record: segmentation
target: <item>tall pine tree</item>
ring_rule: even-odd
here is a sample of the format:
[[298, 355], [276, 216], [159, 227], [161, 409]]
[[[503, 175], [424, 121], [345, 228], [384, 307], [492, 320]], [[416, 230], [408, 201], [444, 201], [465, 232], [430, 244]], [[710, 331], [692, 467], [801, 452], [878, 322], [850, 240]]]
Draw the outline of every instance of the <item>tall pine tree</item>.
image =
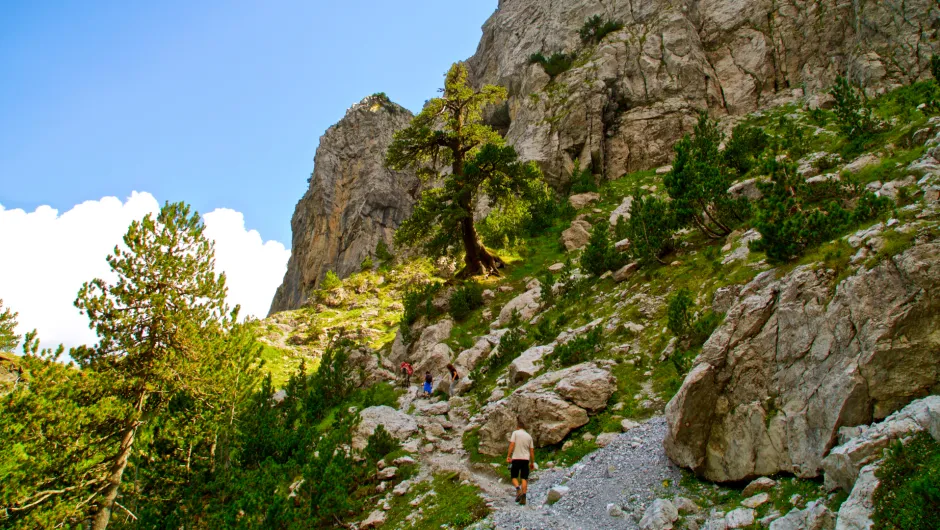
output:
[[[386, 164], [396, 170], [414, 168], [425, 181], [440, 181], [441, 186], [431, 188], [423, 193], [410, 218], [403, 223], [396, 234], [396, 242], [406, 244], [422, 243], [428, 253], [435, 257], [463, 249], [465, 266], [457, 277], [467, 277], [479, 274], [497, 274], [502, 261], [487, 250], [480, 241], [473, 220], [474, 205], [481, 190], [496, 199], [511, 194], [544, 193], [544, 187], [533, 184], [540, 181], [538, 170], [531, 164], [519, 163], [515, 150], [505, 144], [496, 131], [483, 123], [483, 109], [506, 98], [506, 89], [490, 84], [478, 90], [470, 86], [466, 67], [459, 63], [452, 66], [447, 75], [441, 97], [430, 100], [407, 128], [396, 133], [387, 153]], [[450, 172], [440, 172], [445, 166]]]

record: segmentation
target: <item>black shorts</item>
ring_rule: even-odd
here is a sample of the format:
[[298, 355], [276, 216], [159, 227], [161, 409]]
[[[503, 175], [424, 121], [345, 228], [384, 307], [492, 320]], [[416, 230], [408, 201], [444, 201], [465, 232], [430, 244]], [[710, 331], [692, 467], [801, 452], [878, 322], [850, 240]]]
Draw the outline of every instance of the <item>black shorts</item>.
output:
[[521, 460], [513, 459], [511, 463], [511, 478], [514, 479], [528, 480], [529, 476], [529, 470], [530, 466], [529, 460]]

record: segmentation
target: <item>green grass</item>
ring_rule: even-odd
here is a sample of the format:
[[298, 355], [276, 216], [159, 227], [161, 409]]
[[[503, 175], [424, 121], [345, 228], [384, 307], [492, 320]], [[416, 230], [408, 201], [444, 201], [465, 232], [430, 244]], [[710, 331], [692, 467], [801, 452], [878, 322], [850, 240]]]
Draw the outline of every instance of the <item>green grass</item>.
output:
[[940, 528], [940, 442], [934, 440], [927, 432], [920, 432], [905, 443], [897, 442], [888, 452], [888, 456], [876, 473], [880, 483], [874, 494], [875, 511], [873, 519], [877, 529], [923, 530]]
[[[462, 529], [484, 518], [489, 514], [489, 510], [481, 496], [479, 488], [471, 484], [462, 484], [458, 474], [437, 474], [430, 483], [423, 482], [412, 487], [407, 495], [393, 499], [392, 508], [387, 513], [387, 519], [384, 528], [412, 528], [420, 530], [437, 530], [443, 528]], [[406, 522], [406, 517], [417, 512], [417, 508], [410, 506], [410, 502], [424, 495], [421, 505], [423, 513], [411, 523]], [[433, 490], [436, 495], [425, 495]]]

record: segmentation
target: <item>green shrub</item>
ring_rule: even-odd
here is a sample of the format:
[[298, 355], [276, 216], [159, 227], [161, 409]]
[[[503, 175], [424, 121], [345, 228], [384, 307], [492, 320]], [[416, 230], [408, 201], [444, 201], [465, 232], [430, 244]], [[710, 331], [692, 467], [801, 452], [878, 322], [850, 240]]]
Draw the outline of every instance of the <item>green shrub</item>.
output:
[[573, 53], [556, 52], [547, 57], [541, 52], [539, 52], [531, 55], [529, 60], [530, 64], [540, 64], [545, 72], [553, 79], [557, 76], [571, 69], [574, 63], [577, 58], [577, 54]]
[[595, 15], [586, 20], [579, 33], [582, 43], [586, 45], [591, 44], [597, 44], [601, 42], [605, 36], [613, 32], [623, 29], [624, 25], [621, 21], [605, 20], [599, 15]]
[[371, 255], [367, 255], [361, 263], [360, 270], [365, 272], [366, 271], [371, 271], [374, 267], [374, 262]]
[[569, 194], [578, 194], [592, 192], [598, 192], [599, 188], [590, 168], [581, 169], [580, 160], [575, 160], [573, 168], [570, 177], [570, 183]]
[[738, 176], [744, 176], [754, 167], [769, 144], [770, 138], [762, 128], [754, 127], [744, 124], [740, 124], [733, 129], [731, 137], [726, 144], [726, 148], [722, 153], [722, 158], [727, 166], [734, 169]]
[[765, 163], [765, 170], [771, 177], [771, 182], [758, 184], [764, 195], [757, 205], [754, 225], [763, 238], [750, 244], [752, 249], [765, 252], [771, 261], [779, 263], [786, 262], [801, 255], [808, 249], [830, 240], [862, 223], [873, 220], [890, 208], [891, 204], [888, 199], [878, 197], [867, 191], [858, 196], [856, 207], [850, 212], [841, 205], [856, 196], [852, 188], [836, 182], [819, 190], [812, 189], [797, 172], [793, 162], [779, 161], [769, 156]]
[[722, 316], [713, 312], [706, 309], [692, 325], [689, 336], [690, 346], [695, 347], [703, 345], [717, 328], [720, 324], [722, 320]]
[[565, 367], [571, 366], [588, 361], [594, 357], [600, 344], [602, 336], [602, 328], [598, 326], [585, 333], [574, 338], [565, 343], [558, 346], [554, 349], [553, 356], [556, 364]]
[[320, 285], [321, 290], [330, 291], [342, 287], [343, 284], [341, 279], [331, 270], [328, 270], [325, 276]]
[[586, 271], [598, 277], [608, 271], [618, 269], [622, 264], [622, 254], [616, 250], [610, 236], [610, 232], [606, 221], [595, 225], [592, 229], [589, 241], [582, 254], [580, 264]]
[[557, 282], [555, 277], [551, 271], [546, 270], [540, 279], [539, 278], [541, 288], [540, 291], [540, 300], [545, 308], [551, 307], [555, 302], [555, 296], [553, 287]]
[[509, 324], [509, 331], [505, 333], [501, 339], [499, 344], [487, 359], [486, 365], [489, 372], [494, 372], [503, 368], [522, 353], [527, 347], [524, 333], [520, 327], [520, 320], [518, 314], [514, 312], [513, 316]]
[[674, 218], [673, 211], [665, 201], [654, 196], [636, 193], [633, 197], [630, 219], [626, 223], [622, 234], [618, 234], [630, 239], [631, 244], [630, 253], [636, 259], [642, 262], [662, 262], [661, 258], [674, 248], [674, 234], [676, 224]]
[[402, 298], [403, 310], [403, 314], [400, 323], [400, 330], [406, 343], [411, 341], [410, 328], [422, 315], [431, 318], [436, 315], [436, 311], [432, 303], [433, 296], [440, 288], [439, 284], [433, 283], [427, 284], [414, 287], [410, 286], [406, 288]]
[[830, 92], [836, 101], [833, 110], [836, 116], [839, 127], [845, 137], [855, 139], [868, 137], [877, 131], [878, 123], [874, 117], [870, 105], [862, 92], [853, 87], [847, 78], [839, 76]]
[[449, 301], [449, 312], [455, 321], [462, 321], [474, 310], [483, 306], [483, 288], [477, 282], [466, 282], [452, 292]]
[[776, 125], [776, 134], [772, 142], [777, 147], [778, 151], [786, 152], [792, 160], [797, 160], [808, 154], [812, 146], [812, 134], [809, 128], [801, 125], [795, 120], [787, 116], [780, 116]]
[[385, 429], [383, 425], [379, 424], [376, 428], [373, 434], [368, 437], [367, 445], [364, 451], [366, 458], [371, 462], [377, 462], [389, 454], [400, 449], [401, 445], [398, 440], [394, 437]]
[[692, 324], [692, 316], [694, 304], [690, 291], [684, 288], [679, 290], [669, 297], [667, 309], [667, 327], [677, 338], [683, 338], [690, 329]]
[[[730, 234], [735, 225], [748, 218], [748, 204], [746, 200], [733, 200], [727, 191], [734, 180], [734, 173], [724, 159], [719, 147], [723, 139], [716, 120], [710, 119], [706, 113], [702, 113], [692, 135], [687, 135], [676, 144], [674, 149], [676, 154], [672, 169], [663, 179], [666, 190], [673, 201], [670, 206], [679, 227], [693, 226], [698, 229], [707, 237], [714, 239]], [[754, 138], [739, 138], [739, 144], [748, 141], [760, 142], [756, 134]], [[735, 157], [744, 158], [736, 163], [746, 164], [746, 157], [739, 153]], [[744, 147], [740, 145], [734, 149], [741, 151]]]
[[899, 442], [890, 448], [888, 455], [876, 473], [880, 483], [874, 493], [874, 510], [873, 519], [875, 529], [924, 530], [940, 528], [940, 444], [924, 431], [913, 436], [905, 445]]
[[393, 262], [394, 258], [384, 240], [385, 239], [380, 239], [377, 245], [375, 255], [379, 262], [382, 267], [387, 267]]

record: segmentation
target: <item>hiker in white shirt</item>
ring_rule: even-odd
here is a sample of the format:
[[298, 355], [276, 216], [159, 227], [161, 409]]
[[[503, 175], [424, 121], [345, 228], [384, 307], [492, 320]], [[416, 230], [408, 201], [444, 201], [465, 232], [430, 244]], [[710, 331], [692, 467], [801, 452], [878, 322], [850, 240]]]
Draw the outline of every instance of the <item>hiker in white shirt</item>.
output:
[[516, 502], [522, 505], [526, 505], [526, 497], [529, 474], [529, 470], [534, 470], [535, 462], [534, 443], [532, 438], [526, 431], [521, 418], [517, 418], [516, 425], [517, 429], [511, 434], [509, 449], [506, 462], [511, 464], [511, 474], [512, 482], [516, 490]]

